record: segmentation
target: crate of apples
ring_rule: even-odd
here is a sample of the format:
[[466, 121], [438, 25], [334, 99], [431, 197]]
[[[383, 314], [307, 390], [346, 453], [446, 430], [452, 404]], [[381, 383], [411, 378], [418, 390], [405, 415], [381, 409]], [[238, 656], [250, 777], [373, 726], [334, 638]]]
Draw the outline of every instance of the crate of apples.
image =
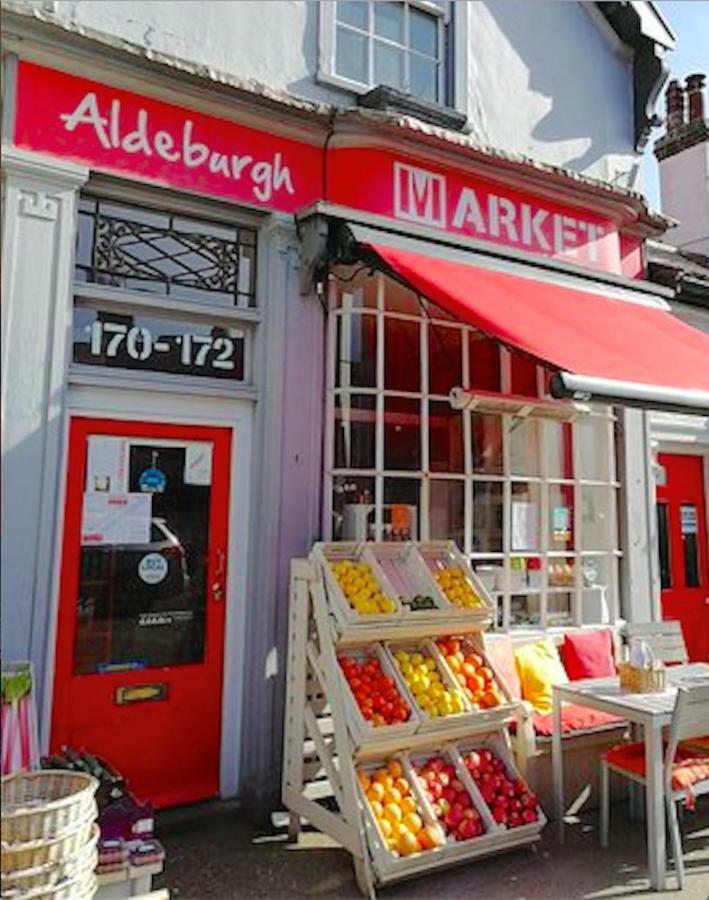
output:
[[500, 826], [511, 828], [532, 824], [539, 820], [540, 816], [538, 799], [523, 780], [511, 773], [503, 760], [491, 748], [483, 747], [462, 754], [463, 763], [479, 789], [481, 796], [489, 808], [493, 818]]
[[359, 710], [365, 720], [374, 728], [395, 725], [407, 722], [411, 717], [411, 708], [399, 691], [394, 677], [386, 672], [376, 655], [364, 655], [358, 658], [354, 656], [341, 656], [338, 662]]
[[474, 709], [490, 709], [500, 706], [506, 702], [495, 680], [494, 674], [481, 654], [477, 653], [458, 638], [454, 637], [438, 638], [437, 645], [445, 661], [466, 697]]
[[410, 650], [405, 648], [392, 650], [395, 662], [418, 706], [428, 718], [435, 719], [468, 712], [463, 696], [457, 690], [446, 684], [437, 667], [435, 659], [423, 648]]
[[403, 765], [398, 759], [392, 758], [382, 767], [370, 771], [358, 770], [357, 776], [368, 805], [387, 850], [395, 856], [407, 857], [445, 845], [445, 835], [438, 825], [427, 822], [410, 783], [404, 773]]
[[444, 830], [447, 837], [457, 841], [463, 841], [475, 838], [485, 833], [484, 825], [480, 814], [475, 807], [473, 800], [458, 776], [455, 766], [442, 756], [434, 756], [421, 763], [414, 763], [414, 769], [424, 794], [430, 802], [432, 810]]

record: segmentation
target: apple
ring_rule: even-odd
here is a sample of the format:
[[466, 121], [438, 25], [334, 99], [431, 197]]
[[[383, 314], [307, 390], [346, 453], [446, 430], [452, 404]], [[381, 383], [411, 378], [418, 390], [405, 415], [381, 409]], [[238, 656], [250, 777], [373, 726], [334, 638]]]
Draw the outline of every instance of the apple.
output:
[[458, 793], [462, 792], [464, 789], [462, 782], [455, 778], [450, 781], [450, 787], [454, 789]]
[[530, 809], [525, 809], [522, 814], [522, 818], [525, 823], [532, 823], [537, 821], [537, 817], [536, 812]]
[[466, 840], [471, 839], [476, 836], [478, 832], [476, 824], [472, 819], [463, 819], [458, 828], [458, 834], [462, 840]]
[[450, 802], [443, 797], [439, 802], [439, 806], [444, 816], [450, 810], [451, 806]]

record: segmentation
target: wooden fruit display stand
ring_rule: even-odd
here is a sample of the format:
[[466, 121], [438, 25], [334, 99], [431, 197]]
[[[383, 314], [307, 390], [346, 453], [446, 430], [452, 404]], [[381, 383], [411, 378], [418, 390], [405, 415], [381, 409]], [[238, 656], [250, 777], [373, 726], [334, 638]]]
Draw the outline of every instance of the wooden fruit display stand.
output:
[[[358, 885], [365, 896], [375, 897], [376, 887], [537, 841], [547, 819], [517, 770], [510, 749], [508, 727], [521, 711], [485, 654], [483, 633], [493, 620], [494, 606], [483, 585], [452, 542], [390, 543], [316, 543], [309, 558], [291, 562], [289, 633], [282, 795], [290, 816], [290, 836], [296, 841], [303, 820], [331, 837], [352, 855]], [[361, 677], [372, 676], [391, 702], [364, 696]], [[509, 800], [494, 792], [509, 791]]]

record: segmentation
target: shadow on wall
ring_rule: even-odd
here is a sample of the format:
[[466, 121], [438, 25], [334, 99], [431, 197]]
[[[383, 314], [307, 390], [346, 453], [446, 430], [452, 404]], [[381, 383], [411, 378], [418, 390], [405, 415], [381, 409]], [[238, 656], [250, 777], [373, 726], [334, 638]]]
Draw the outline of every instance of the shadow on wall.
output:
[[[528, 76], [527, 91], [549, 98], [551, 105], [547, 113], [532, 126], [532, 140], [549, 144], [585, 139], [588, 143], [587, 150], [574, 157], [558, 161], [566, 167], [583, 173], [610, 154], [632, 154], [632, 111], [630, 98], [629, 65], [616, 56], [587, 14], [574, 3], [540, 2], [534, 3], [534, 27], [530, 27], [530, 17], [521, 13], [522, 0], [494, 0], [486, 5], [488, 12], [526, 69]], [[529, 97], [522, 95], [511, 99], [522, 108]], [[627, 110], [618, 110], [623, 94], [627, 97]], [[616, 123], [611, 120], [612, 114], [617, 116]]]
[[300, 70], [307, 74], [303, 77], [289, 82], [286, 87], [289, 93], [311, 101], [343, 106], [355, 106], [355, 97], [350, 92], [318, 83], [317, 78], [319, 63], [319, 32], [320, 2], [308, 2], [304, 4], [300, 46], [301, 61]]

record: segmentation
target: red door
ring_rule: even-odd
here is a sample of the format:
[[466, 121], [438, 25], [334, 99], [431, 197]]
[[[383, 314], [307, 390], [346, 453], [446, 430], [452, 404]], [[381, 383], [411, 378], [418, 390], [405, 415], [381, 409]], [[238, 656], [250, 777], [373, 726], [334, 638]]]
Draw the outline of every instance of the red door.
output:
[[71, 421], [51, 740], [53, 751], [67, 745], [104, 757], [126, 776], [135, 793], [163, 807], [217, 795], [219, 776], [231, 431], [226, 429], [75, 418]]
[[662, 612], [665, 619], [676, 619], [681, 622], [690, 660], [706, 662], [709, 658], [709, 567], [703, 458], [698, 456], [667, 454], [659, 454], [659, 461], [665, 471], [665, 483], [657, 488], [659, 549], [660, 555]]

